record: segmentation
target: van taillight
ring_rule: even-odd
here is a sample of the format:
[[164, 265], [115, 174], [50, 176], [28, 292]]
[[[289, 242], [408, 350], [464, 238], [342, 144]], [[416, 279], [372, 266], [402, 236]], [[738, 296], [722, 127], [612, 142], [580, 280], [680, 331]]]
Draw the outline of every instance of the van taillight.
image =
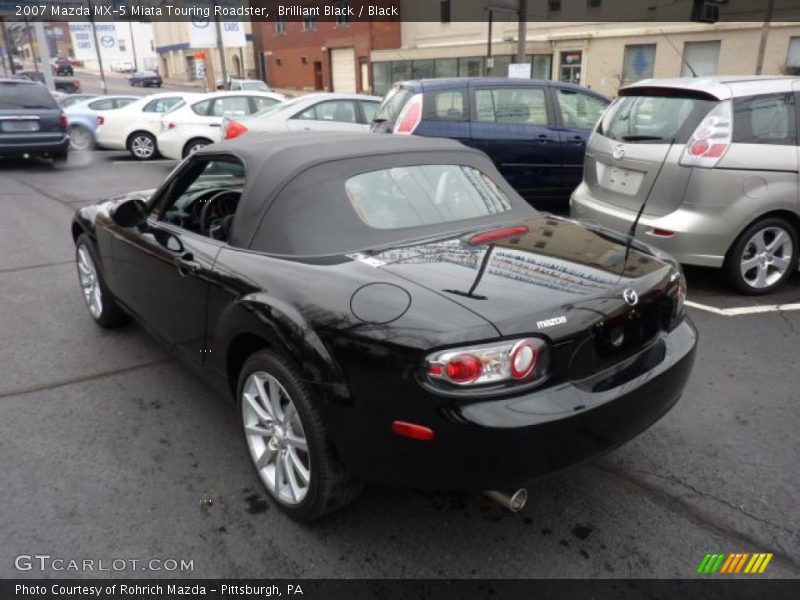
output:
[[68, 125], [68, 120], [66, 114], [62, 111], [59, 117], [59, 126], [62, 131], [67, 131]]
[[416, 94], [409, 100], [398, 116], [397, 124], [392, 132], [396, 134], [408, 135], [413, 133], [421, 121], [422, 111], [422, 94]]
[[729, 99], [716, 105], [707, 115], [696, 129], [687, 143], [681, 156], [679, 164], [686, 166], [709, 168], [714, 168], [730, 146], [732, 141], [732, 125], [733, 117], [732, 104]]

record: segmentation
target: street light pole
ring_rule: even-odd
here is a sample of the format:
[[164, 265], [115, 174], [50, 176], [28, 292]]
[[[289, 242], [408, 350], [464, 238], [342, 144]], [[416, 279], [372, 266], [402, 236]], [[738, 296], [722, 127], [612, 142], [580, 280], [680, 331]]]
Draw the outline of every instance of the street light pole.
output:
[[132, 21], [129, 21], [130, 32], [131, 40], [131, 45], [133, 56], [134, 72], [138, 71], [138, 65], [136, 53], [136, 49]]
[[[218, 16], [215, 16], [217, 43], [217, 47], [220, 58], [223, 89], [228, 84], [228, 78], [225, 53], [224, 52], [224, 48], [222, 36], [222, 27]], [[218, 1], [214, 0], [213, 5], [216, 10], [217, 2]]]
[[519, 0], [518, 19], [518, 36], [517, 59], [517, 63], [521, 64], [526, 62], [526, 44], [527, 22], [527, 8], [528, 0]]

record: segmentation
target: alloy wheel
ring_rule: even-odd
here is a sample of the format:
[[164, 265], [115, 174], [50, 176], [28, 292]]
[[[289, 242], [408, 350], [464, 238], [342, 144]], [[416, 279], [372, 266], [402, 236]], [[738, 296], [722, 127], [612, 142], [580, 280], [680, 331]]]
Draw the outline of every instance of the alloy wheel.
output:
[[745, 245], [740, 262], [740, 271], [743, 279], [752, 288], [759, 289], [771, 286], [781, 279], [790, 267], [794, 248], [791, 236], [787, 231], [780, 227], [770, 226], [756, 232]]
[[85, 245], [81, 245], [78, 249], [77, 254], [77, 264], [80, 283], [85, 300], [92, 316], [96, 319], [100, 318], [103, 308], [102, 293], [98, 277], [97, 270], [91, 255]]
[[148, 159], [152, 157], [155, 151], [155, 145], [153, 141], [149, 136], [143, 135], [135, 136], [131, 143], [131, 151], [138, 159]]
[[309, 489], [312, 473], [307, 441], [301, 420], [295, 405], [286, 390], [274, 376], [262, 371], [257, 371], [249, 375], [243, 387], [241, 405], [245, 436], [248, 448], [261, 480], [275, 499], [288, 506], [299, 505], [305, 498]]
[[83, 127], [75, 127], [70, 130], [70, 143], [73, 149], [81, 151], [89, 149], [92, 142], [91, 134]]

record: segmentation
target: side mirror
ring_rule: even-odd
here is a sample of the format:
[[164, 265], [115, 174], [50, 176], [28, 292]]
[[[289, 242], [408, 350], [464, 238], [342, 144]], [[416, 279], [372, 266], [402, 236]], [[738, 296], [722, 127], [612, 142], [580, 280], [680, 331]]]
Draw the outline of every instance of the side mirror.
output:
[[129, 228], [137, 226], [143, 223], [146, 219], [146, 206], [145, 202], [138, 198], [133, 198], [119, 204], [113, 211], [111, 217], [113, 222], [117, 225], [121, 227]]

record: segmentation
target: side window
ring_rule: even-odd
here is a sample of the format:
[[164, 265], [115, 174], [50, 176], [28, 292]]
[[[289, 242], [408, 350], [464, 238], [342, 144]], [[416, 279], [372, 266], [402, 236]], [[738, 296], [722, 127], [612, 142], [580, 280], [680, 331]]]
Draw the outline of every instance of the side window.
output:
[[142, 112], [146, 112], [153, 113], [161, 112], [157, 108], [162, 101], [159, 99], [153, 100], [146, 104], [142, 110]]
[[232, 158], [223, 160], [196, 160], [179, 178], [170, 189], [163, 205], [161, 220], [171, 223], [188, 231], [216, 239], [227, 240], [232, 224], [234, 215], [245, 184], [245, 171], [242, 163]]
[[256, 96], [252, 96], [251, 99], [253, 103], [254, 107], [254, 113], [274, 105], [278, 103], [278, 100], [272, 98]]
[[137, 100], [133, 98], [119, 98], [114, 101], [114, 108], [120, 108], [124, 107], [133, 102]]
[[198, 115], [205, 116], [209, 115], [209, 111], [211, 104], [212, 100], [203, 100], [205, 101], [198, 102], [192, 105], [192, 110]]
[[604, 101], [598, 98], [579, 92], [575, 92], [570, 90], [558, 89], [557, 96], [563, 126], [584, 129], [593, 128], [604, 112], [608, 104]]
[[247, 96], [232, 96], [217, 98], [214, 102], [211, 114], [214, 116], [242, 116], [247, 115], [251, 112]]
[[366, 101], [361, 101], [360, 104], [363, 111], [366, 123], [370, 123], [373, 119], [378, 108], [379, 104], [378, 102]]
[[425, 120], [452, 121], [464, 121], [466, 114], [466, 108], [465, 95], [463, 90], [446, 90], [448, 91], [430, 92], [426, 94], [426, 103]]
[[114, 103], [113, 99], [104, 99], [98, 100], [93, 102], [88, 105], [89, 108], [93, 110], [109, 110], [113, 108], [113, 103]]
[[476, 113], [476, 121], [481, 122], [494, 122], [500, 124], [548, 125], [545, 95], [544, 88], [497, 88], [495, 89], [479, 89], [475, 91]]
[[314, 120], [326, 122], [358, 123], [355, 108], [353, 101], [325, 101], [317, 104], [301, 113], [296, 118], [308, 120]]
[[734, 123], [733, 142], [756, 144], [797, 145], [797, 139], [795, 103], [794, 93], [780, 93], [747, 97], [734, 100]]

